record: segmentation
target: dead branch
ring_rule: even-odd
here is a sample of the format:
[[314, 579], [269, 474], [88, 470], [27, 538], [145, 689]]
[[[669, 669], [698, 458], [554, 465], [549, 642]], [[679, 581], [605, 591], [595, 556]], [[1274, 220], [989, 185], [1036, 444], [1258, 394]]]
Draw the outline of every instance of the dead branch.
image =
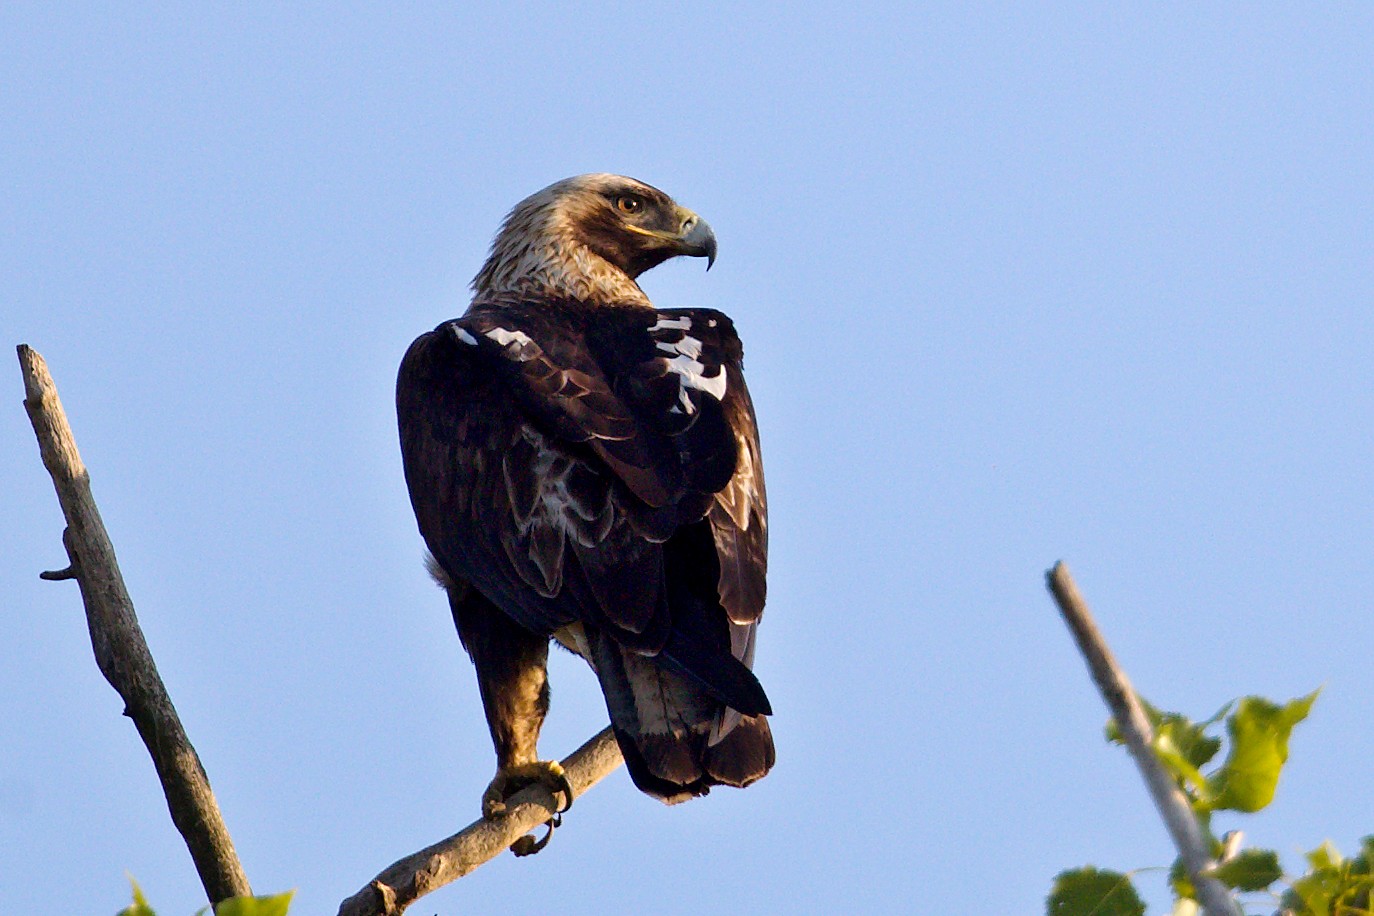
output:
[[45, 580], [77, 579], [84, 604], [94, 653], [100, 670], [125, 702], [125, 714], [131, 718], [147, 747], [158, 773], [173, 821], [185, 841], [211, 903], [251, 893], [250, 885], [237, 857], [200, 761], [185, 733], [142, 634], [105, 527], [91, 493], [88, 471], [82, 462], [52, 379], [41, 355], [22, 344], [17, 349], [25, 386], [25, 405], [39, 443], [43, 463], [52, 477], [67, 526], [63, 538], [70, 563], [66, 569], [41, 575]]
[[1140, 703], [1123, 670], [1115, 659], [1064, 563], [1059, 561], [1047, 574], [1047, 583], [1065, 621], [1072, 633], [1096, 683], [1118, 726], [1186, 867], [1189, 877], [1208, 916], [1243, 916], [1240, 908], [1223, 883], [1204, 874], [1215, 863], [1211, 858], [1200, 827], [1184, 794], [1153, 751], [1153, 730]]
[[[341, 904], [337, 916], [398, 916], [417, 899], [464, 876], [498, 855], [530, 831], [549, 821], [558, 804], [544, 785], [535, 784], [521, 791], [507, 802], [510, 813], [498, 820], [479, 819], [457, 834], [400, 860], [386, 869], [364, 888]], [[611, 729], [606, 728], [561, 762], [577, 798], [624, 762]]]

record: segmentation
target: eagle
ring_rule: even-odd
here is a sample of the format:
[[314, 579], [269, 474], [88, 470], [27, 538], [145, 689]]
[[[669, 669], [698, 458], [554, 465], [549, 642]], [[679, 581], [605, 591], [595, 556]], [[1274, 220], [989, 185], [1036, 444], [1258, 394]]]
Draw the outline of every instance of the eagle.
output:
[[495, 750], [498, 771], [481, 798], [485, 818], [501, 818], [511, 794], [542, 781], [566, 811], [574, 794], [558, 762], [538, 758], [537, 739], [550, 702], [546, 663], [551, 639], [583, 657], [595, 672], [630, 776], [638, 789], [671, 805], [720, 785], [744, 787], [764, 776], [775, 763], [768, 697], [751, 669], [766, 590], [767, 506], [755, 412], [742, 373], [742, 347], [730, 318], [715, 309], [657, 309], [636, 282], [642, 273], [677, 255], [715, 259], [717, 241], [708, 223], [658, 189], [629, 177], [593, 173], [559, 181], [525, 199], [508, 213], [472, 286], [475, 295], [466, 314], [416, 338], [401, 362], [396, 395], [404, 474], [432, 573], [445, 589], [459, 636], [472, 661]]

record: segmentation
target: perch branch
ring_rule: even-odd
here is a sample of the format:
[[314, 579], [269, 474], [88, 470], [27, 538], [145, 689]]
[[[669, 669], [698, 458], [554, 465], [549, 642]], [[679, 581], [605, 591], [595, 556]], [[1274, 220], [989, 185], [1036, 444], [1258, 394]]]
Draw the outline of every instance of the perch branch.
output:
[[[338, 916], [398, 916], [415, 900], [464, 876], [508, 848], [521, 837], [548, 821], [557, 809], [557, 801], [542, 784], [536, 783], [513, 796], [507, 803], [509, 814], [497, 820], [479, 819], [457, 834], [397, 861], [339, 907]], [[616, 769], [623, 760], [611, 729], [607, 728], [588, 741], [561, 763], [577, 797]]]
[[1242, 916], [1242, 911], [1225, 886], [1204, 873], [1213, 865], [1202, 831], [1183, 793], [1153, 751], [1153, 729], [1124, 671], [1114, 658], [1089, 609], [1064, 563], [1059, 561], [1047, 574], [1048, 586], [1087, 663], [1095, 683], [1111, 712], [1140, 771], [1152, 798], [1179, 852], [1207, 916]]
[[125, 702], [125, 714], [131, 718], [153, 759], [173, 821], [184, 838], [211, 903], [251, 893], [248, 880], [235, 853], [200, 760], [185, 733], [142, 634], [105, 528], [91, 492], [88, 472], [82, 462], [53, 380], [41, 355], [24, 344], [17, 347], [25, 388], [25, 406], [38, 440], [42, 461], [52, 477], [67, 526], [62, 538], [71, 564], [64, 570], [41, 574], [45, 580], [78, 579], [95, 656], [101, 672]]

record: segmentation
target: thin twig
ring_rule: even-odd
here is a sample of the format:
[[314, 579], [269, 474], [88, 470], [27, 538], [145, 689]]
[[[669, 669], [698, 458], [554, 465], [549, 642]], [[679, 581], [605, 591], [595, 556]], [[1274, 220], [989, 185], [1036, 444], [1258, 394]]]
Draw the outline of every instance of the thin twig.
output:
[[180, 722], [142, 634], [107, 533], [91, 493], [88, 472], [82, 462], [54, 384], [43, 358], [26, 345], [17, 347], [25, 386], [25, 406], [37, 437], [43, 462], [52, 477], [67, 525], [63, 539], [71, 563], [67, 569], [41, 575], [48, 580], [77, 578], [85, 607], [94, 653], [100, 670], [126, 703], [125, 713], [133, 720], [155, 764], [173, 821], [185, 840], [210, 902], [252, 893], [219, 811], [203, 767]]
[[[337, 916], [398, 916], [417, 899], [464, 876], [510, 847], [516, 840], [550, 820], [559, 804], [543, 784], [535, 784], [514, 795], [507, 803], [509, 814], [494, 820], [480, 819], [455, 835], [400, 860], [387, 868], [365, 887], [341, 904]], [[561, 763], [577, 798], [622, 764], [623, 760], [611, 729], [607, 728], [588, 741]]]
[[1183, 793], [1153, 751], [1153, 732], [1147, 717], [1123, 670], [1116, 661], [1064, 563], [1059, 561], [1047, 574], [1048, 586], [1089, 667], [1091, 673], [1118, 726], [1187, 869], [1189, 877], [1208, 916], [1243, 916], [1240, 907], [1222, 882], [1203, 873], [1214, 864], [1199, 825]]

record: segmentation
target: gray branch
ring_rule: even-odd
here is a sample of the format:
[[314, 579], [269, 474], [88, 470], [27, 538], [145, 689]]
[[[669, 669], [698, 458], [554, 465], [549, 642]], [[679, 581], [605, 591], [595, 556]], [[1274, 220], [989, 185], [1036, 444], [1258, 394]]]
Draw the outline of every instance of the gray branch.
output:
[[[337, 916], [398, 916], [415, 900], [466, 875], [487, 861], [497, 856], [528, 833], [549, 821], [557, 808], [557, 802], [544, 785], [535, 784], [516, 794], [507, 802], [509, 814], [497, 820], [479, 819], [459, 833], [404, 858], [387, 868], [365, 887], [341, 904]], [[577, 798], [619, 766], [623, 759], [611, 729], [606, 728], [561, 762]]]
[[1059, 561], [1047, 574], [1048, 586], [1066, 623], [1071, 631], [1097, 685], [1119, 728], [1186, 867], [1191, 881], [1208, 916], [1243, 916], [1239, 905], [1220, 881], [1206, 876], [1205, 872], [1214, 865], [1201, 829], [1184, 794], [1153, 751], [1153, 731], [1146, 715], [1123, 670], [1115, 659], [1064, 563]]
[[252, 893], [200, 761], [185, 733], [142, 634], [113, 549], [91, 492], [88, 472], [82, 462], [52, 379], [42, 356], [24, 344], [17, 349], [25, 386], [25, 406], [38, 440], [42, 461], [52, 477], [67, 526], [63, 539], [70, 562], [66, 569], [41, 575], [45, 580], [77, 579], [86, 612], [94, 654], [101, 672], [125, 702], [125, 712], [133, 721], [150, 754], [159, 777], [173, 821], [185, 841], [211, 903]]

